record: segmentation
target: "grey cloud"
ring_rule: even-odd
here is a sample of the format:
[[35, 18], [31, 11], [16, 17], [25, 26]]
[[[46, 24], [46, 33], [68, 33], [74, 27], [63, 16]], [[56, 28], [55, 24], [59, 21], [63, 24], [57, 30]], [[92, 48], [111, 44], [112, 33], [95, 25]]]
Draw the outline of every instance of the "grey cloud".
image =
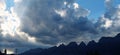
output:
[[109, 10], [109, 9], [113, 8], [113, 0], [105, 0], [105, 4], [107, 9]]
[[[61, 41], [66, 41], [66, 42], [78, 37], [77, 35], [81, 33], [81, 32], [96, 33], [95, 29], [93, 28], [95, 28], [92, 22], [88, 20], [87, 16], [89, 13], [89, 11], [88, 10], [83, 8], [79, 6], [79, 8], [75, 9], [74, 10], [73, 3], [75, 3], [75, 0], [65, 0], [67, 1], [62, 0], [58, 1], [59, 0], [51, 0], [53, 1], [45, 0], [44, 0], [26, 1], [28, 0], [24, 1], [22, 1], [20, 7], [22, 8], [27, 7], [25, 11], [25, 13], [21, 18], [22, 26], [21, 30], [29, 34], [29, 35], [34, 36], [37, 38], [38, 42], [42, 42], [46, 44], [56, 44]], [[63, 11], [67, 12], [66, 13], [65, 17], [61, 17], [60, 15], [55, 12], [55, 10], [58, 10], [59, 12]], [[67, 2], [67, 5], [64, 4], [64, 2]], [[23, 8], [23, 10], [21, 9], [23, 12], [24, 10]], [[66, 7], [69, 6], [71, 7]], [[18, 11], [19, 13], [19, 8]], [[25, 2], [27, 3], [24, 3]]]

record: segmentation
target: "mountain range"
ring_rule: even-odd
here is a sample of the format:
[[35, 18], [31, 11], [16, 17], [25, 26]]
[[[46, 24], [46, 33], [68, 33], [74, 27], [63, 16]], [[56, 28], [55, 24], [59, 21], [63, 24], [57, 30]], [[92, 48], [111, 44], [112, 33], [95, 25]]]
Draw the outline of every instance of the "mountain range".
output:
[[44, 49], [40, 48], [32, 49], [23, 53], [19, 54], [20, 55], [120, 55], [120, 33], [118, 34], [114, 37], [103, 37], [97, 42], [93, 41], [95, 40], [90, 41], [87, 45], [83, 42], [82, 41], [79, 45], [75, 42], [71, 42], [67, 45], [62, 44], [58, 46], [55, 46], [50, 48]]

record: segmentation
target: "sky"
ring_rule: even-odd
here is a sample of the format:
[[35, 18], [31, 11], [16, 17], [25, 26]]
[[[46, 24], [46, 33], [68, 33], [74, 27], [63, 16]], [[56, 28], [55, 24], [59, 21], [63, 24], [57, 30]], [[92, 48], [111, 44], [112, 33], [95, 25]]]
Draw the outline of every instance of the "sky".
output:
[[83, 40], [86, 44], [87, 43], [92, 40], [99, 41], [99, 40], [102, 36], [111, 37], [115, 36], [118, 33], [120, 33], [120, 10], [120, 0], [0, 0], [0, 50], [8, 49], [8, 53], [14, 53], [15, 49], [18, 49], [20, 53], [24, 51], [28, 50], [32, 48], [38, 48], [38, 47], [42, 48], [46, 48], [61, 44], [59, 43], [63, 43], [67, 44], [70, 42], [74, 41], [79, 43]]

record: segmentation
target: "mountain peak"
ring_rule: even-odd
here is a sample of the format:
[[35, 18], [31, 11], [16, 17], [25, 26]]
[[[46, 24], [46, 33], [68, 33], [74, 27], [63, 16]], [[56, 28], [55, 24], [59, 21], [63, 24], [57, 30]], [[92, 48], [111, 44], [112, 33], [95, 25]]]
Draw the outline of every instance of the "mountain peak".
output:
[[93, 44], [97, 43], [93, 40], [88, 43], [89, 44]]
[[78, 46], [76, 42], [71, 42], [67, 45], [70, 46]]
[[83, 41], [78, 45], [81, 46], [86, 46], [86, 45]]
[[87, 44], [87, 46], [91, 46], [96, 44], [97, 43], [93, 40], [91, 41]]
[[119, 33], [114, 37], [120, 37], [120, 33]]
[[62, 44], [58, 46], [60, 47], [64, 47], [66, 46], [62, 43]]

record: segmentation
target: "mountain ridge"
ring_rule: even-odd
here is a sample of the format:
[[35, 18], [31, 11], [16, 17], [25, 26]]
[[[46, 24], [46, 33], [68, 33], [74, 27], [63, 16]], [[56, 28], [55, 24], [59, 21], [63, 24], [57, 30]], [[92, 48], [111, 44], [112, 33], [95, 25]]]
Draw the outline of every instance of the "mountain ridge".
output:
[[[67, 45], [62, 44], [59, 46], [58, 47], [56, 46], [46, 49], [42, 49], [41, 52], [38, 51], [40, 50], [36, 50], [37, 51], [40, 53], [38, 53], [34, 53], [35, 50], [32, 50], [31, 49], [31, 53], [26, 55], [119, 55], [120, 55], [120, 33], [118, 34], [114, 37], [101, 37], [103, 38], [99, 39], [99, 42], [95, 42], [94, 40], [90, 41], [87, 45], [82, 41], [79, 45], [75, 42], [71, 42]], [[27, 54], [25, 52], [20, 54], [18, 55], [25, 55]], [[30, 52], [28, 51], [27, 51], [28, 53]]]

